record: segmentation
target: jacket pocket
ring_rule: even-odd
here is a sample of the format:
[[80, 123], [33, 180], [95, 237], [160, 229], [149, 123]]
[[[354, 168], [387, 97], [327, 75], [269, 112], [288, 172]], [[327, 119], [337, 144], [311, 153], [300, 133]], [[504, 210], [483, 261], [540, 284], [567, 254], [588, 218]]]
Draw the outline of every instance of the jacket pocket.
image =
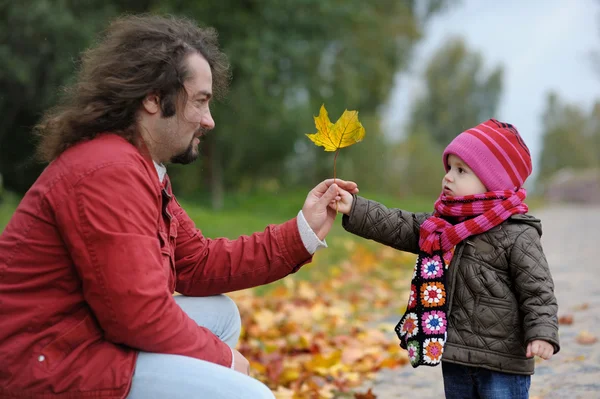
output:
[[83, 344], [95, 341], [103, 335], [99, 326], [93, 317], [88, 314], [83, 319], [57, 338], [42, 348], [38, 360], [44, 369], [51, 371], [55, 369], [66, 357]]
[[481, 336], [503, 339], [509, 339], [518, 327], [518, 308], [509, 300], [502, 299], [486, 296], [479, 296], [476, 301], [473, 317], [473, 329], [475, 333]]

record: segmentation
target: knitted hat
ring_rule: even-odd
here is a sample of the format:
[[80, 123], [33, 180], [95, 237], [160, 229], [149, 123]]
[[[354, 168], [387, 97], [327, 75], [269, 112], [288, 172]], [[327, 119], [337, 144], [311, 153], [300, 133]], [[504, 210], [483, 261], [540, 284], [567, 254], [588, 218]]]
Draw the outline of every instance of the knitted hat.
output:
[[447, 159], [450, 154], [454, 154], [463, 160], [473, 171], [489, 191], [508, 190], [520, 188], [532, 171], [532, 164], [529, 150], [516, 129], [513, 125], [490, 119], [458, 135], [446, 148], [443, 154], [444, 168], [448, 171]]

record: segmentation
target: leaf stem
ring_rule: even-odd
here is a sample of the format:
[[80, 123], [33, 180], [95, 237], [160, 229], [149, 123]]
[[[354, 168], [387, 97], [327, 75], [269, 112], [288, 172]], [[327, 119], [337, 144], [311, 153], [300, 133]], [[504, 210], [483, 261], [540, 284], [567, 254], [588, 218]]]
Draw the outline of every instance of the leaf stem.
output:
[[339, 147], [336, 151], [334, 158], [334, 170], [333, 174], [334, 178], [334, 182], [335, 184], [336, 174], [336, 160], [340, 149]]
[[[340, 149], [338, 146], [338, 150], [337, 148], [334, 158], [334, 174], [333, 172], [334, 178], [334, 183], [335, 185], [336, 175], [336, 163], [337, 157]], [[338, 201], [336, 201], [336, 213], [338, 213]]]

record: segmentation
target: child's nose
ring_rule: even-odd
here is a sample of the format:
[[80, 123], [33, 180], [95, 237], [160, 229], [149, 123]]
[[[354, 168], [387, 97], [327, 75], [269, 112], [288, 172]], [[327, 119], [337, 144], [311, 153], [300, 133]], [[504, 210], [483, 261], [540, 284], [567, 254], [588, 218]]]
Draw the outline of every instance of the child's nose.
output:
[[452, 178], [450, 172], [449, 172], [444, 176], [444, 180], [448, 182], [452, 182]]

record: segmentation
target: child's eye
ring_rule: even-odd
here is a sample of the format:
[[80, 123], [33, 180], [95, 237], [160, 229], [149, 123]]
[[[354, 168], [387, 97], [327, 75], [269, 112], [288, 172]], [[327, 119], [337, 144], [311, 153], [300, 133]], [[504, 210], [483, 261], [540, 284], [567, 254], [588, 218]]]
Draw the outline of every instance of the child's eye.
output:
[[461, 168], [463, 167], [459, 167], [457, 168], [459, 173], [461, 174], [467, 171], [464, 170], [466, 169]]

